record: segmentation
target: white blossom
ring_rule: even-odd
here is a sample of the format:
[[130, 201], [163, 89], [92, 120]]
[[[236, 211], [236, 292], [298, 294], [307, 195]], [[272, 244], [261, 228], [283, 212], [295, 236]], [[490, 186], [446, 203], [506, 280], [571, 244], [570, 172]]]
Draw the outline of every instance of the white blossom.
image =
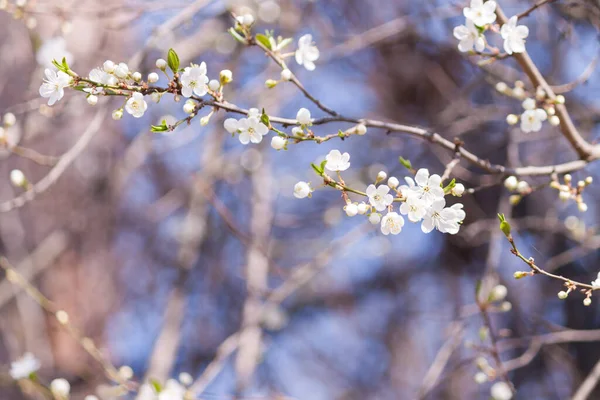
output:
[[421, 199], [414, 196], [410, 196], [400, 207], [400, 213], [408, 216], [409, 221], [413, 222], [417, 222], [421, 220], [427, 213], [428, 209], [428, 204]]
[[299, 199], [310, 197], [312, 190], [307, 182], [301, 181], [297, 183], [296, 183], [294, 187], [294, 196]]
[[266, 135], [269, 131], [268, 127], [264, 124], [256, 117], [242, 118], [238, 122], [237, 128], [240, 132], [239, 139], [242, 144], [255, 143], [260, 143], [264, 135]]
[[177, 381], [173, 379], [168, 379], [162, 391], [158, 395], [158, 400], [183, 400], [186, 392], [186, 388]]
[[506, 24], [502, 25], [500, 32], [502, 37], [504, 40], [504, 50], [509, 54], [517, 53], [521, 53], [525, 51], [525, 40], [529, 34], [529, 30], [527, 26], [521, 25], [517, 26], [517, 16], [512, 16]]
[[51, 106], [61, 99], [64, 95], [64, 88], [70, 85], [71, 81], [71, 77], [67, 74], [61, 71], [56, 71], [49, 69], [45, 69], [45, 76], [44, 83], [40, 87], [39, 92], [41, 96], [48, 99], [48, 105]]
[[425, 216], [424, 216], [421, 228], [424, 233], [430, 233], [434, 228], [443, 233], [448, 233], [453, 234], [457, 233], [460, 227], [458, 223], [459, 221], [459, 216], [456, 211], [450, 208], [445, 208], [445, 200], [443, 197], [434, 200]]
[[496, 5], [497, 5], [495, 1], [471, 0], [470, 7], [466, 7], [462, 10], [465, 17], [473, 22], [477, 26], [482, 27], [486, 25], [491, 24], [496, 21], [496, 13], [495, 15]]
[[73, 55], [67, 49], [67, 45], [66, 40], [62, 37], [56, 37], [47, 40], [41, 45], [36, 54], [36, 60], [39, 65], [46, 68], [52, 67], [52, 60], [56, 60], [60, 63], [64, 57], [69, 65], [73, 62]]
[[472, 20], [467, 18], [465, 25], [461, 25], [454, 28], [453, 33], [454, 37], [459, 41], [458, 47], [459, 51], [464, 52], [472, 51], [474, 47], [477, 52], [482, 52], [485, 48], [485, 40], [483, 36], [475, 26]]
[[31, 374], [37, 371], [41, 366], [40, 362], [33, 354], [28, 352], [23, 355], [22, 357], [11, 363], [10, 374], [13, 379], [16, 380], [28, 378]]
[[597, 279], [591, 282], [591, 285], [595, 288], [600, 288], [600, 273], [598, 273], [597, 278]]
[[[444, 191], [441, 187], [441, 178], [438, 174], [429, 175], [428, 169], [422, 168], [416, 172], [414, 183], [411, 177], [406, 177], [405, 179], [409, 185], [408, 197], [414, 194], [429, 204], [433, 203], [436, 200], [444, 197]], [[405, 194], [403, 190], [403, 195]]]
[[101, 84], [105, 85], [114, 86], [118, 83], [118, 79], [113, 75], [109, 73], [105, 70], [97, 68], [95, 68], [90, 71], [88, 78], [92, 81]]
[[312, 35], [308, 34], [301, 36], [298, 42], [298, 48], [295, 53], [295, 57], [296, 61], [299, 65], [303, 65], [307, 70], [311, 71], [315, 69], [314, 61], [318, 59], [320, 54], [318, 48], [314, 44], [312, 40]]
[[259, 109], [257, 108], [250, 108], [248, 111], [247, 116], [250, 117], [254, 117], [259, 118], [261, 115], [261, 113]]
[[141, 118], [144, 114], [147, 109], [147, 104], [142, 94], [136, 91], [126, 102], [125, 110], [135, 118]]
[[4, 115], [2, 120], [5, 127], [11, 127], [15, 125], [17, 121], [16, 117], [13, 113], [9, 112], [5, 114]]
[[542, 122], [546, 120], [547, 116], [546, 112], [542, 109], [538, 108], [533, 110], [526, 110], [521, 116], [521, 122], [520, 127], [523, 132], [535, 132], [539, 131], [542, 127]]
[[397, 188], [399, 185], [399, 181], [396, 177], [392, 176], [391, 178], [390, 176], [387, 183], [390, 188], [393, 189]]
[[404, 224], [404, 220], [402, 216], [401, 216], [395, 212], [388, 212], [381, 220], [381, 232], [385, 235], [391, 234], [395, 235], [400, 233]]
[[344, 171], [346, 170], [351, 166], [349, 161], [350, 157], [349, 153], [346, 152], [342, 154], [339, 150], [331, 150], [326, 157], [326, 161], [325, 168], [330, 171], [334, 172], [339, 171]]
[[206, 75], [207, 71], [206, 64], [207, 63], [203, 62], [199, 65], [192, 64], [190, 67], [185, 68], [180, 80], [181, 80], [182, 87], [181, 91], [183, 96], [189, 98], [194, 94], [198, 96], [204, 96], [207, 92], [209, 79]]
[[309, 110], [305, 108], [301, 108], [297, 113], [296, 119], [300, 125], [309, 125], [311, 122], [311, 114]]
[[393, 195], [389, 194], [390, 188], [386, 185], [380, 185], [378, 188], [374, 185], [369, 185], [366, 190], [366, 193], [369, 199], [369, 203], [378, 211], [382, 211], [386, 209], [386, 207], [392, 204], [393, 200]]

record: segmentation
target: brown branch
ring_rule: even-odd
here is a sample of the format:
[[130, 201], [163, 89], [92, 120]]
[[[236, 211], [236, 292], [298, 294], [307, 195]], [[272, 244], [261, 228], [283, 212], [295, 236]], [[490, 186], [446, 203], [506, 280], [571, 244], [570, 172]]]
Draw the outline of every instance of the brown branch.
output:
[[[600, 147], [592, 145], [583, 138], [580, 134], [572, 121], [567, 109], [563, 104], [555, 104], [556, 114], [560, 120], [560, 128], [563, 135], [569, 142], [578, 155], [583, 160], [588, 160], [597, 158], [600, 152]], [[514, 57], [530, 80], [534, 87], [541, 87], [545, 92], [547, 97], [552, 101], [556, 100], [556, 95], [526, 51], [519, 53], [514, 53]], [[496, 11], [499, 23], [502, 25], [508, 22], [508, 19], [502, 10], [500, 6], [497, 6]]]

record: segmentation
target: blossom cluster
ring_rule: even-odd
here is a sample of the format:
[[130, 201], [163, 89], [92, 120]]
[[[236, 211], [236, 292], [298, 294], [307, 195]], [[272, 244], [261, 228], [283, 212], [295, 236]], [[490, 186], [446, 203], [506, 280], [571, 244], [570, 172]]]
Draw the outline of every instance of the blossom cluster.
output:
[[[482, 54], [488, 44], [484, 34], [486, 30], [490, 29], [496, 20], [496, 2], [492, 0], [471, 0], [470, 6], [463, 9], [463, 14], [466, 19], [465, 24], [455, 27], [453, 33], [454, 37], [459, 40], [458, 49], [462, 52], [469, 52], [474, 50], [478, 53]], [[499, 30], [502, 38], [504, 51], [508, 54], [521, 53], [525, 51], [525, 40], [529, 34], [527, 26], [517, 25], [518, 20], [518, 16], [513, 16]], [[492, 48], [492, 56], [498, 53], [498, 49]]]
[[[323, 170], [323, 177], [326, 183], [343, 191], [346, 201], [344, 210], [348, 216], [365, 215], [372, 224], [379, 224], [383, 235], [400, 234], [405, 223], [404, 216], [412, 223], [421, 223], [421, 229], [424, 233], [428, 233], [435, 229], [443, 233], [457, 234], [466, 215], [460, 202], [447, 208], [445, 196], [449, 194], [460, 197], [465, 191], [464, 185], [453, 183], [443, 189], [442, 178], [436, 174], [430, 175], [428, 169], [422, 168], [417, 171], [414, 178], [409, 176], [405, 177], [406, 185], [401, 185], [398, 179], [392, 176], [388, 178], [384, 171], [379, 172], [375, 183], [368, 186], [363, 194], [368, 200], [359, 203], [351, 201], [347, 196], [346, 191], [350, 191], [341, 184], [333, 181]], [[350, 155], [336, 150], [331, 150], [325, 158], [324, 169], [333, 172], [339, 173], [346, 170], [350, 167]], [[294, 188], [294, 197], [299, 198], [310, 197], [313, 191], [309, 183], [302, 181], [296, 184]], [[401, 203], [397, 210], [393, 207], [395, 202]], [[387, 184], [380, 183], [387, 179]]]
[[[141, 384], [137, 390], [137, 399], [142, 400], [184, 400], [192, 397], [188, 388], [193, 384], [193, 377], [189, 374], [185, 372], [179, 374], [178, 380], [174, 379], [168, 379], [163, 386], [157, 381]], [[41, 362], [31, 353], [25, 353], [22, 357], [12, 362], [10, 369], [10, 377], [16, 381], [25, 380], [33, 380], [38, 382], [36, 375], [37, 371], [41, 368]], [[71, 385], [66, 379], [58, 378], [51, 381], [47, 388], [53, 399], [60, 400], [66, 400], [70, 399], [71, 391]], [[123, 388], [119, 386], [100, 385], [97, 390], [98, 396], [94, 395], [89, 395], [85, 396], [84, 400], [99, 400], [99, 395], [101, 399], [122, 397], [123, 392]], [[125, 365], [118, 369], [119, 380], [128, 381], [133, 378], [134, 373], [131, 367]]]

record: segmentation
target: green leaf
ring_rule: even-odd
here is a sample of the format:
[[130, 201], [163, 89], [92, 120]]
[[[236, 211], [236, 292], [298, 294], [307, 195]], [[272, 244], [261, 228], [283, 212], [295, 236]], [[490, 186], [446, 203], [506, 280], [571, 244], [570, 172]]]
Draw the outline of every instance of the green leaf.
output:
[[168, 52], [168, 57], [167, 59], [168, 65], [175, 75], [179, 70], [180, 65], [180, 61], [179, 57], [175, 51], [174, 49], [170, 48]]
[[152, 386], [156, 393], [160, 393], [162, 390], [162, 385], [156, 379], [152, 378], [150, 380], [151, 387]]
[[151, 125], [151, 132], [155, 132], [159, 133], [160, 132], [165, 132], [169, 130], [169, 128], [167, 124], [166, 125], [166, 120], [162, 120], [161, 125]]
[[504, 215], [499, 213], [498, 216], [500, 223], [500, 230], [504, 233], [507, 238], [510, 237], [511, 233], [511, 228], [510, 224], [506, 221], [506, 219]]
[[456, 185], [456, 179], [453, 178], [445, 188], [444, 186], [444, 193], [450, 193], [452, 190]]
[[266, 35], [260, 34], [256, 34], [255, 36], [256, 40], [260, 43], [265, 47], [270, 50], [272, 50], [271, 44], [268, 37]]
[[264, 108], [263, 107], [262, 112], [261, 119], [260, 119], [262, 123], [266, 125], [268, 127], [270, 127], [270, 121], [268, 116], [266, 113]]
[[316, 173], [320, 176], [322, 176], [324, 172], [323, 165], [322, 163], [322, 166], [317, 166], [316, 164], [312, 163], [311, 162], [311, 166]]
[[55, 59], [52, 60], [52, 64], [60, 71], [67, 73], [68, 73], [69, 69], [69, 67], [67, 63], [65, 58], [63, 58], [60, 63]]
[[399, 157], [399, 162], [406, 168], [410, 170], [413, 170], [412, 165], [410, 161], [403, 158], [404, 157]]
[[234, 39], [243, 44], [246, 44], [246, 40], [233, 28], [230, 28], [228, 31]]

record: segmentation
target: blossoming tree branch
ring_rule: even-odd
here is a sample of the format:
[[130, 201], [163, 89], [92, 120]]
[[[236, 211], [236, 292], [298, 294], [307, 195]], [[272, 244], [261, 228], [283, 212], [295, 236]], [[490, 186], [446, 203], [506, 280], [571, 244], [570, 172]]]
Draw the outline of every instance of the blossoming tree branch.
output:
[[[530, 82], [495, 82], [495, 91], [513, 100], [514, 111], [506, 116], [506, 124], [518, 126], [523, 135], [540, 131], [546, 123], [558, 130], [574, 151], [576, 158], [566, 163], [515, 168], [494, 164], [484, 157], [469, 151], [469, 144], [458, 140], [451, 141], [425, 128], [342, 114], [328, 107], [306, 90], [293, 71], [300, 66], [311, 72], [317, 68], [320, 52], [311, 35], [307, 33], [296, 40], [279, 36], [274, 32], [257, 33], [252, 15], [233, 16], [233, 25], [228, 31], [235, 40], [264, 54], [280, 67], [280, 76], [265, 82], [266, 87], [275, 90], [281, 85], [293, 85], [306, 97], [306, 107], [301, 108], [294, 117], [275, 115], [264, 109], [244, 109], [228, 101], [227, 85], [235, 78], [229, 69], [211, 75], [208, 63], [181, 65], [176, 49], [169, 50], [164, 59], [155, 60], [156, 70], [144, 77], [125, 63], [108, 60], [85, 75], [72, 69], [66, 57], [52, 61], [54, 68], [47, 68], [39, 93], [52, 106], [63, 98], [67, 89], [80, 92], [93, 107], [105, 97], [118, 97], [122, 104], [111, 112], [116, 121], [126, 117], [141, 118], [153, 104], [159, 103], [164, 96], [171, 96], [177, 101], [184, 100], [182, 108], [187, 116], [175, 122], [164, 121], [148, 128], [153, 132], [169, 132], [184, 124], [207, 125], [216, 113], [227, 113], [222, 130], [245, 146], [260, 144], [267, 137], [274, 151], [294, 151], [293, 147], [308, 141], [319, 143], [338, 140], [359, 140], [366, 134], [406, 134], [421, 138], [425, 143], [440, 147], [456, 155], [444, 170], [432, 171], [416, 166], [399, 154], [399, 161], [408, 171], [402, 180], [383, 171], [365, 188], [344, 179], [344, 172], [351, 168], [351, 154], [334, 149], [324, 155], [324, 162], [310, 165], [316, 177], [314, 182], [298, 181], [293, 188], [294, 197], [307, 201], [315, 190], [330, 190], [341, 196], [340, 205], [348, 217], [364, 219], [377, 227], [383, 235], [400, 235], [407, 221], [419, 225], [423, 233], [458, 234], [469, 212], [459, 200], [477, 188], [467, 188], [453, 177], [453, 169], [460, 162], [472, 163], [484, 173], [501, 177], [513, 205], [537, 190], [553, 190], [562, 201], [576, 203], [580, 212], [586, 212], [585, 189], [593, 183], [591, 176], [576, 182], [571, 175], [600, 157], [600, 146], [587, 142], [571, 119], [564, 95], [555, 94], [527, 52], [528, 28], [525, 20], [530, 13], [543, 5], [545, 0], [520, 14], [507, 17], [495, 1], [472, 0], [463, 10], [464, 23], [453, 29], [458, 51], [481, 66], [514, 58]], [[511, 252], [527, 265], [527, 270], [515, 273], [516, 278], [541, 275], [560, 281], [564, 287], [557, 295], [563, 300], [572, 292], [581, 291], [584, 295], [583, 305], [590, 305], [594, 291], [600, 288], [600, 278], [586, 283], [548, 272], [531, 258], [520, 251], [511, 233], [510, 221], [499, 214], [501, 229], [511, 246]], [[138, 390], [151, 396], [160, 393], [159, 399], [187, 399], [192, 379], [185, 374], [178, 381], [172, 380], [163, 387], [159, 385], [123, 386], [125, 390]], [[17, 380], [29, 378], [39, 367], [39, 363], [30, 353], [12, 365], [11, 376]], [[512, 398], [514, 390], [506, 378], [492, 389], [492, 398], [499, 400]], [[20, 170], [12, 170], [10, 177], [14, 185], [28, 191], [32, 185]], [[58, 398], [66, 398], [69, 392], [68, 382], [57, 380], [48, 389]], [[527, 180], [532, 176], [547, 177], [547, 184], [535, 187]], [[128, 381], [131, 377], [130, 370], [113, 373], [114, 380]], [[346, 130], [327, 131], [332, 123], [346, 123]], [[14, 124], [14, 115], [4, 117], [4, 125]], [[313, 118], [310, 110], [324, 113], [325, 117]], [[494, 297], [502, 300], [506, 293]]]

